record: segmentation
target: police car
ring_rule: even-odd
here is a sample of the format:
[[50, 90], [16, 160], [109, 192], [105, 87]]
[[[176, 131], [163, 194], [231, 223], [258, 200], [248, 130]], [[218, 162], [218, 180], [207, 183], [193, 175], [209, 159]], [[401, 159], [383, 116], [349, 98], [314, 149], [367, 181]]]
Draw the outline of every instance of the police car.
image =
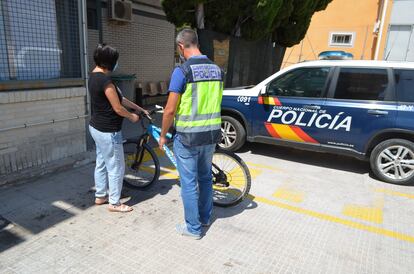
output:
[[404, 184], [414, 184], [414, 63], [371, 61], [342, 61], [314, 61], [297, 64], [280, 71], [255, 86], [225, 90], [222, 105], [222, 138], [221, 147], [233, 151], [238, 150], [246, 141], [288, 146], [316, 151], [350, 155], [362, 159], [369, 159], [372, 170], [379, 179], [389, 183]]

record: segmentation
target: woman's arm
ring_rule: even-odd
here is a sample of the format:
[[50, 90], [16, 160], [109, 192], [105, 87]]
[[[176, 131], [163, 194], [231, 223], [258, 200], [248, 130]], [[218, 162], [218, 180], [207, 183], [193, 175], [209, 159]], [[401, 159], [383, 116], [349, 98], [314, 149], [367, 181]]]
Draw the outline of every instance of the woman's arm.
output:
[[121, 103], [119, 99], [118, 94], [113, 84], [109, 84], [105, 90], [105, 94], [114, 110], [119, 116], [124, 117], [128, 119], [132, 122], [136, 122], [139, 120], [139, 116], [137, 114], [131, 113], [124, 108]]
[[146, 110], [134, 103], [127, 99], [128, 98], [123, 97], [122, 100], [122, 105], [125, 107], [136, 110], [136, 111], [143, 112], [148, 115], [149, 114], [147, 110]]

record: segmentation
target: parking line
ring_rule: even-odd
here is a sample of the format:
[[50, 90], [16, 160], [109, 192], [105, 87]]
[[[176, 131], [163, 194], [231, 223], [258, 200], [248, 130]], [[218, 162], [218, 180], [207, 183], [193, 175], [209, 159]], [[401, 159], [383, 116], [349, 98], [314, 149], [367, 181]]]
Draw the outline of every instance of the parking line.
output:
[[346, 216], [362, 220], [379, 224], [383, 223], [383, 208], [365, 206], [353, 205], [346, 205], [344, 208], [342, 213]]
[[382, 189], [380, 188], [375, 190], [376, 192], [380, 192], [385, 194], [393, 196], [397, 196], [406, 198], [410, 199], [414, 199], [414, 194], [403, 193], [395, 191], [394, 191], [387, 189]]
[[275, 193], [272, 196], [278, 199], [280, 199], [295, 203], [301, 203], [304, 199], [304, 194], [305, 193], [301, 192], [287, 188], [286, 188], [280, 187], [282, 188], [277, 189]]
[[346, 205], [343, 209], [342, 213], [346, 216], [362, 220], [379, 224], [383, 223], [383, 219], [384, 199], [382, 194], [381, 197], [377, 197], [372, 204], [373, 205], [364, 206], [352, 204]]
[[279, 168], [267, 165], [260, 164], [249, 162], [245, 163], [250, 167], [251, 166], [258, 167], [256, 168], [268, 169], [272, 171], [281, 171], [281, 169], [279, 169]]
[[345, 219], [323, 213], [318, 212], [298, 207], [261, 197], [249, 195], [249, 199], [269, 205], [274, 206], [308, 216], [334, 223], [341, 224], [353, 228], [361, 230], [396, 239], [412, 243], [414, 243], [414, 236], [397, 232], [390, 230], [368, 225]]

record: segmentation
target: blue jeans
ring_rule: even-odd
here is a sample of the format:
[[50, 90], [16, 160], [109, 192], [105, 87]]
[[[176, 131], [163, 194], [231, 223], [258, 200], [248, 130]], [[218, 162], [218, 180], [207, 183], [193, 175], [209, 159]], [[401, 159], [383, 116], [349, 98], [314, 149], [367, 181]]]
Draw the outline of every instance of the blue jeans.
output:
[[124, 154], [122, 140], [123, 142], [122, 133], [120, 132], [108, 133], [99, 131], [91, 126], [89, 126], [90, 133], [96, 144], [96, 165], [94, 174], [96, 191], [95, 196], [98, 198], [109, 196], [109, 203], [113, 205], [119, 204], [122, 188], [125, 169]]
[[201, 235], [201, 223], [206, 224], [210, 221], [213, 207], [212, 169], [212, 160], [215, 149], [215, 145], [208, 145], [192, 147], [185, 147], [179, 140], [179, 135], [174, 140], [174, 153], [176, 158], [178, 170], [180, 176], [181, 192], [184, 208], [184, 212], [186, 225], [189, 232], [194, 234]]

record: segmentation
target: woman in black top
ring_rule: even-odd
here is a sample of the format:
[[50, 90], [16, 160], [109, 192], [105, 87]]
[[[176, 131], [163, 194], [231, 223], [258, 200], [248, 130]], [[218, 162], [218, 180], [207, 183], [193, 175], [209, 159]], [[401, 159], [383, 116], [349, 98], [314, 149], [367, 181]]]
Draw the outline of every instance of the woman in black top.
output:
[[146, 112], [145, 110], [122, 96], [121, 92], [112, 82], [110, 75], [116, 68], [118, 63], [119, 54], [117, 50], [107, 45], [98, 45], [94, 53], [94, 59], [96, 66], [90, 75], [88, 85], [91, 101], [91, 118], [89, 128], [90, 133], [96, 144], [96, 152], [95, 185], [96, 189], [95, 198], [95, 204], [100, 205], [109, 202], [109, 210], [115, 212], [131, 212], [133, 208], [120, 203], [120, 199], [125, 168], [121, 129], [123, 118], [127, 118], [132, 122], [138, 122], [139, 118], [137, 114], [129, 112], [125, 107], [140, 111]]

